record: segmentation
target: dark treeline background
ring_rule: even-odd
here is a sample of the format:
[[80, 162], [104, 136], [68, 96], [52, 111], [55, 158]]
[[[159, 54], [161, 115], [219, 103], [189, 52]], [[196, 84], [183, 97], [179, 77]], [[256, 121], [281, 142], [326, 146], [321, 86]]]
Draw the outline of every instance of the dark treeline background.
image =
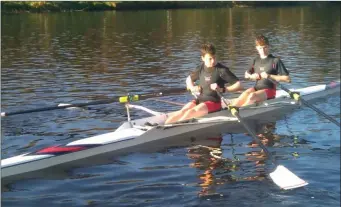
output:
[[113, 10], [128, 10], [151, 9], [166, 9], [189, 8], [207, 8], [240, 7], [261, 7], [284, 6], [313, 5], [318, 6], [322, 6], [330, 4], [340, 5], [340, 2], [312, 2], [288, 1], [290, 2], [282, 1], [215, 1], [211, 2], [205, 1], [204, 2], [198, 1], [183, 1], [185, 2], [177, 1], [130, 1], [126, 2], [122, 1], [110, 1], [100, 2], [92, 1], [94, 2], [84, 1], [16, 1], [6, 1], [1, 3], [1, 10], [6, 13], [27, 12], [50, 12], [73, 11], [90, 11]]

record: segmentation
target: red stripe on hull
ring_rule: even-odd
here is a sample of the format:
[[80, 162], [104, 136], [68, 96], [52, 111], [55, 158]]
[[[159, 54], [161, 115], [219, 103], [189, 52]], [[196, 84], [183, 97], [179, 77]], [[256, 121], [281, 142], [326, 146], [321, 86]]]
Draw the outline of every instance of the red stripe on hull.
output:
[[74, 146], [67, 147], [69, 146], [64, 147], [56, 146], [51, 146], [53, 147], [48, 147], [43, 149], [36, 152], [36, 154], [43, 154], [60, 153], [66, 153], [78, 151], [86, 149], [86, 147]]

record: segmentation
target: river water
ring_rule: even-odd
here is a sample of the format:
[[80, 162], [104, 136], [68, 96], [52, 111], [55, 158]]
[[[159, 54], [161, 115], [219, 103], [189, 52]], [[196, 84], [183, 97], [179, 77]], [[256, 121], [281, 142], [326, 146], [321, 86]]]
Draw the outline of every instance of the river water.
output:
[[[48, 106], [57, 104], [93, 101], [130, 93], [143, 93], [184, 86], [187, 75], [200, 61], [200, 44], [207, 42], [216, 44], [218, 60], [228, 66], [237, 76], [242, 77], [252, 57], [256, 55], [254, 39], [257, 34], [262, 33], [269, 37], [272, 53], [280, 57], [291, 73], [292, 83], [286, 87], [305, 87], [340, 79], [340, 7], [279, 7], [272, 8], [194, 9], [166, 10], [52, 13], [1, 15], [1, 110], [6, 112]], [[123, 154], [113, 155], [106, 159], [89, 162], [81, 167], [69, 167], [47, 171], [37, 178], [12, 181], [2, 180], [2, 206], [35, 206], [39, 205], [62, 206], [340, 206], [340, 129], [307, 107], [302, 108], [273, 123], [269, 123], [263, 131], [268, 140], [269, 149], [275, 153], [279, 162], [310, 183], [307, 187], [286, 191], [279, 190], [266, 176], [264, 170], [270, 163], [265, 163], [260, 148], [253, 147], [252, 140], [247, 134], [206, 134], [201, 137], [189, 137], [148, 145]], [[1, 157], [5, 158], [37, 150], [47, 146], [63, 144], [79, 139], [112, 131], [127, 119], [124, 106], [113, 103], [80, 110], [58, 110], [11, 116], [1, 118]], [[326, 98], [315, 105], [336, 120], [340, 121], [340, 96]], [[178, 106], [148, 100], [137, 103], [162, 112], [179, 109]], [[188, 93], [164, 98], [184, 103], [192, 98]], [[145, 112], [132, 111], [132, 119], [146, 116]], [[220, 151], [219, 158], [211, 156], [212, 148]], [[252, 86], [251, 82], [242, 82], [247, 86]], [[235, 167], [230, 163], [239, 163]]]

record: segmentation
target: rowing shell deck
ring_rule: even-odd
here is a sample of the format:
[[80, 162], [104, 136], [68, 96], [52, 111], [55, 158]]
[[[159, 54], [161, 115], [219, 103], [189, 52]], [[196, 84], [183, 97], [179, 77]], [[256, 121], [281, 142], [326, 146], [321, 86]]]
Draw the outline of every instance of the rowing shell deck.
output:
[[[62, 164], [84, 159], [94, 156], [116, 151], [123, 151], [128, 148], [157, 140], [182, 136], [194, 136], [198, 134], [213, 132], [232, 133], [239, 131], [241, 126], [228, 110], [221, 110], [221, 111], [209, 114], [205, 117], [191, 120], [187, 122], [164, 125], [167, 115], [162, 113], [154, 116], [123, 123], [119, 128], [112, 132], [75, 141], [64, 145], [48, 147], [37, 151], [16, 156], [2, 160], [1, 163], [2, 179], [12, 177]], [[275, 99], [269, 100], [262, 103], [240, 108], [240, 114], [244, 119], [249, 120], [257, 119], [267, 122], [276, 120], [284, 114], [285, 114], [301, 106], [292, 100], [285, 91], [278, 90]], [[320, 85], [299, 89], [290, 89], [293, 91], [299, 92], [304, 99], [311, 102], [320, 98], [323, 98], [340, 93], [340, 82], [334, 82], [327, 85]], [[145, 126], [146, 122], [158, 124], [156, 126]]]

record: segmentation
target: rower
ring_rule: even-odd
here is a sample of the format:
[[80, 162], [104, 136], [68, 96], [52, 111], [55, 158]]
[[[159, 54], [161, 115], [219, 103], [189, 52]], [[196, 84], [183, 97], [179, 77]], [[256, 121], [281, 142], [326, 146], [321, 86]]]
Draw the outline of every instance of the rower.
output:
[[232, 104], [233, 105], [239, 107], [249, 105], [258, 102], [264, 101], [268, 99], [272, 99], [276, 97], [276, 84], [269, 80], [270, 79], [274, 80], [278, 82], [291, 82], [291, 79], [289, 75], [289, 72], [284, 65], [280, 58], [276, 57], [269, 53], [269, 47], [270, 49], [268, 38], [262, 35], [257, 36], [255, 41], [256, 45], [256, 49], [259, 54], [252, 61], [249, 68], [245, 73], [245, 78], [251, 80], [256, 81], [255, 86], [248, 89], [241, 94]]
[[[180, 110], [176, 112], [171, 113], [165, 123], [168, 124], [189, 119], [200, 117], [205, 115], [209, 113], [221, 110], [221, 101], [219, 97], [216, 92], [216, 88], [217, 89], [222, 92], [228, 91], [229, 92], [234, 92], [242, 89], [241, 83], [237, 77], [231, 72], [229, 68], [220, 63], [216, 62], [216, 52], [215, 47], [211, 44], [204, 44], [201, 48], [201, 58], [203, 62], [187, 77], [186, 82], [187, 88], [194, 94], [198, 97], [194, 100], [188, 103]], [[199, 81], [199, 85], [194, 84], [195, 81]], [[225, 84], [230, 84], [229, 86], [225, 86]]]

